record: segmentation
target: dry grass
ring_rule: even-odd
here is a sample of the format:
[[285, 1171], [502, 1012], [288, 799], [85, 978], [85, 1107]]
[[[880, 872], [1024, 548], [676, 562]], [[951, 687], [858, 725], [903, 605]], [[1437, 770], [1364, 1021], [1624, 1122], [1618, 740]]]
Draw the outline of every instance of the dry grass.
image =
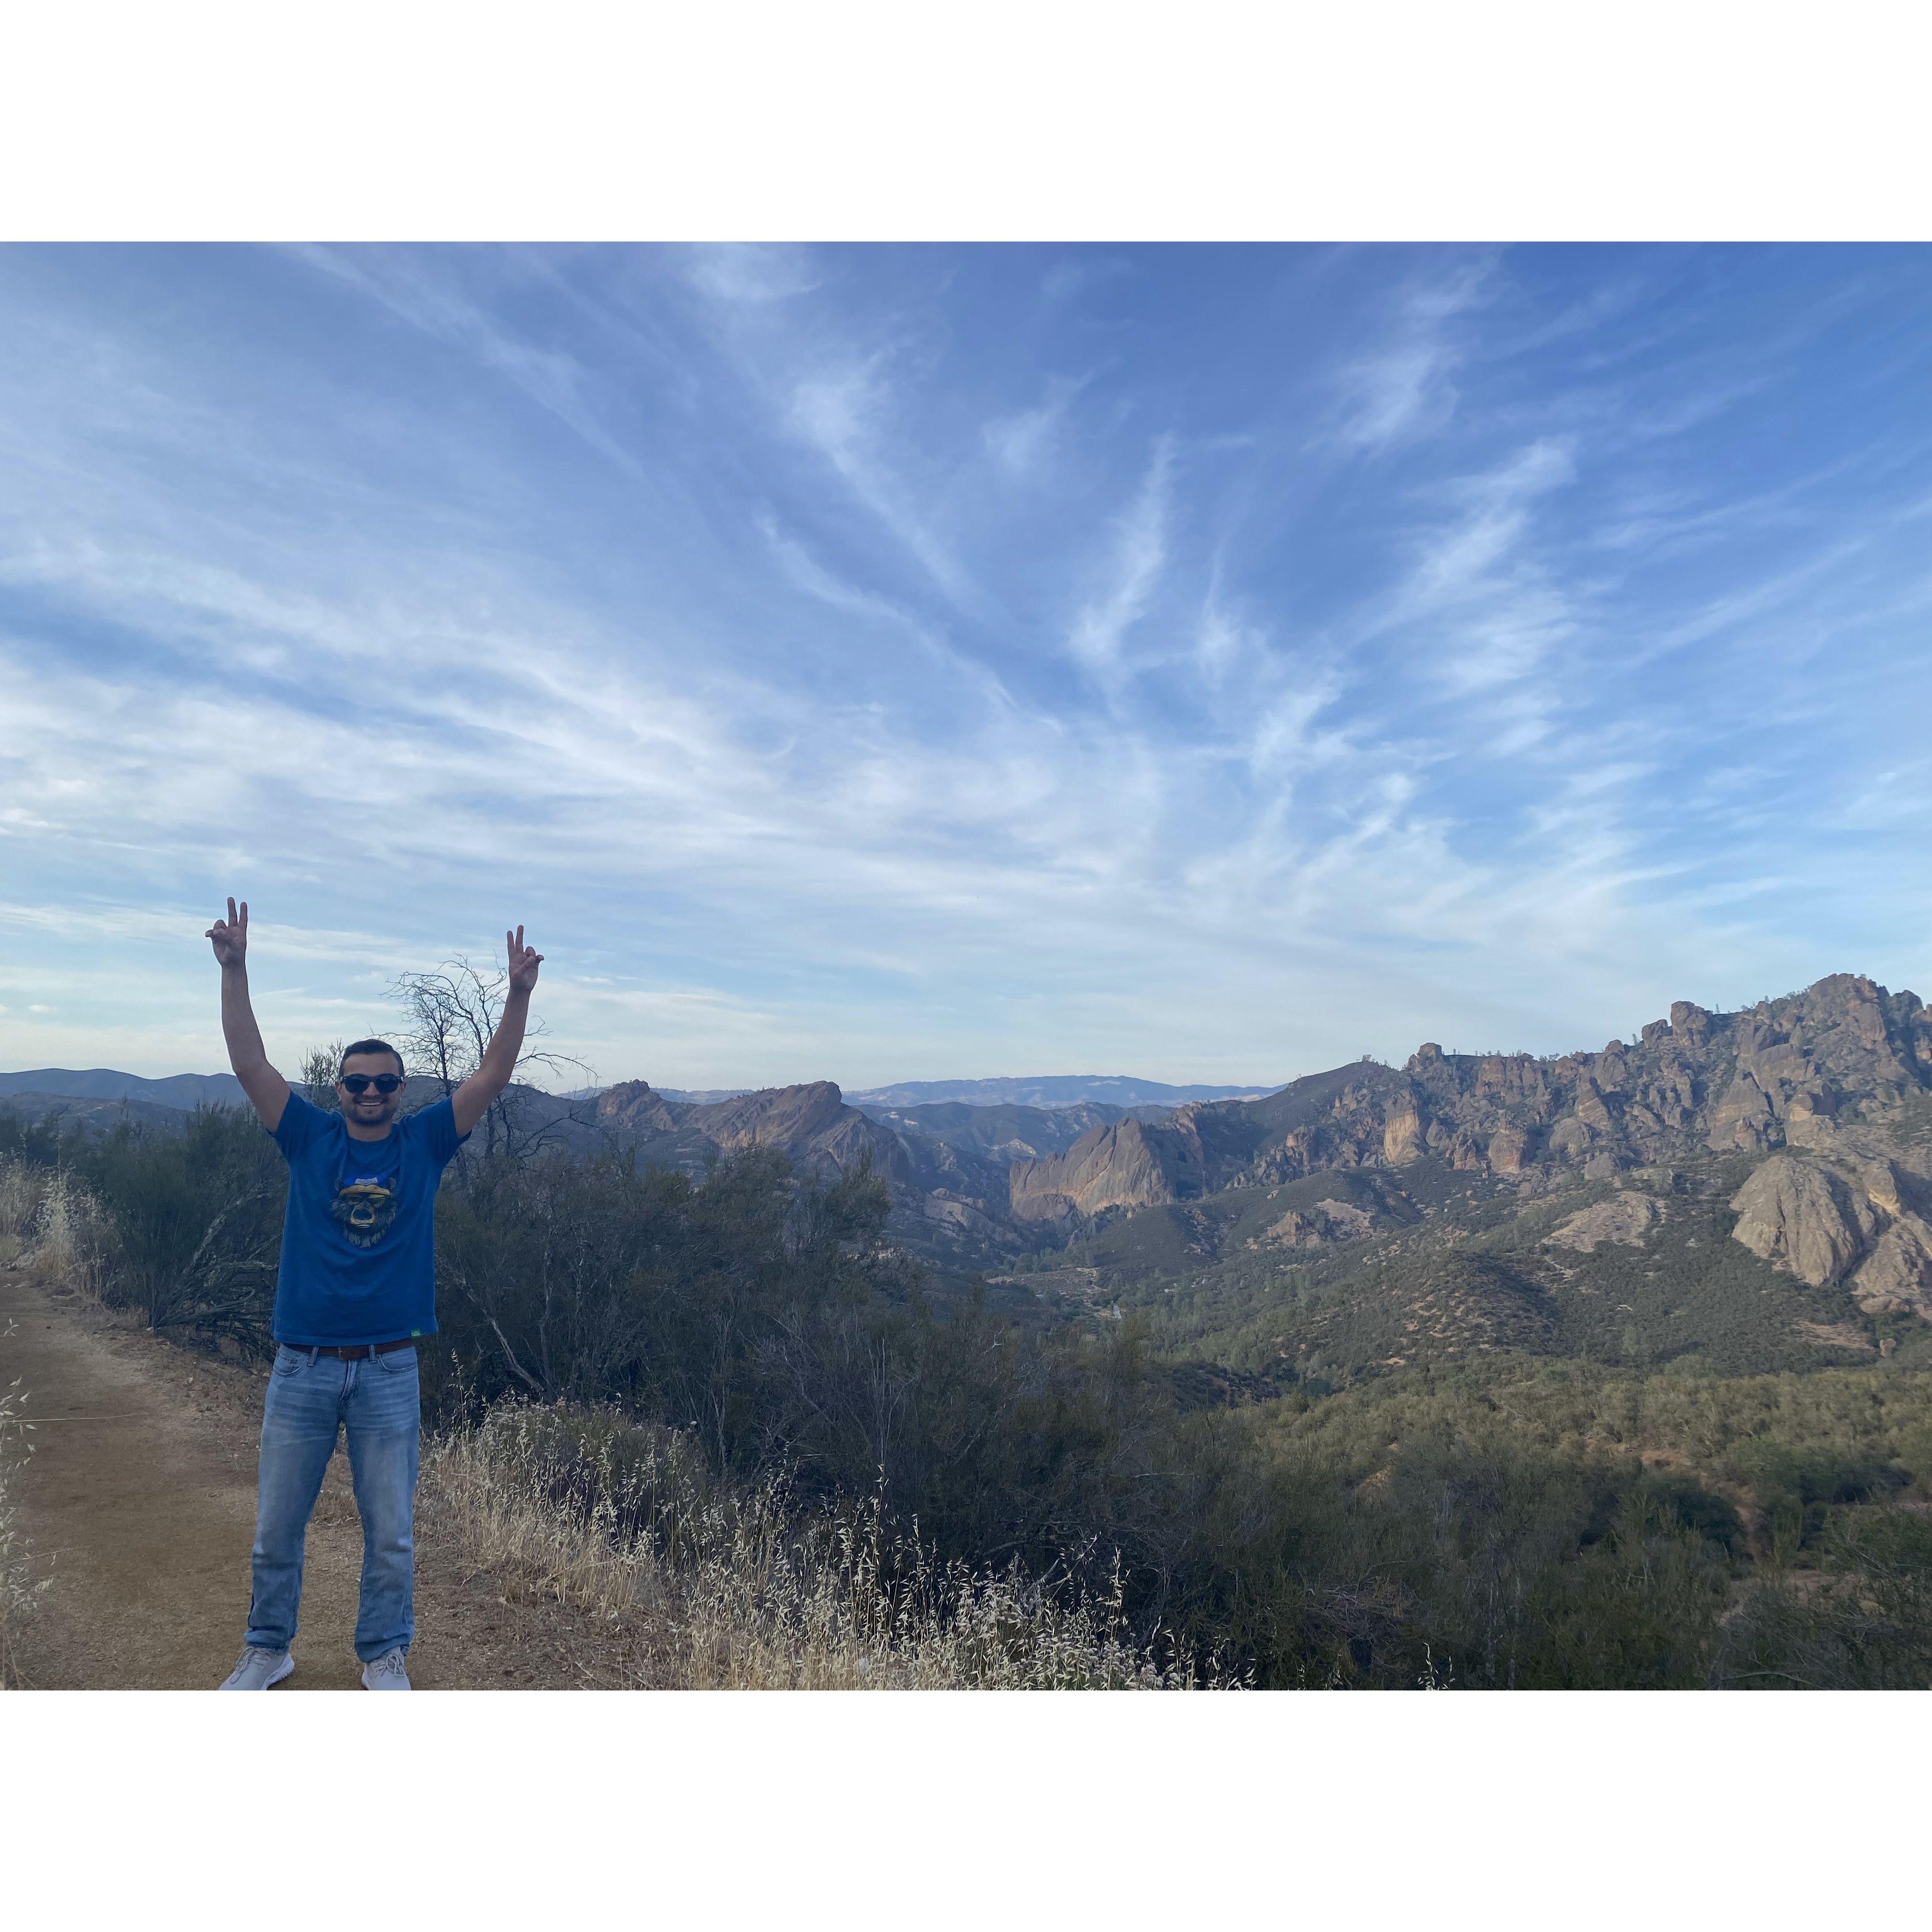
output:
[[98, 1304], [112, 1229], [98, 1200], [70, 1173], [8, 1160], [0, 1163], [0, 1264], [30, 1269], [39, 1280], [70, 1289]]
[[0, 1240], [10, 1244], [10, 1256], [23, 1242], [37, 1212], [46, 1179], [44, 1172], [16, 1161], [0, 1161]]
[[[25, 1404], [25, 1393], [17, 1379], [0, 1392], [0, 1690], [19, 1685], [16, 1646], [22, 1627], [47, 1583], [31, 1581], [27, 1540], [19, 1528], [19, 1507], [14, 1495], [14, 1478], [32, 1446], [27, 1438], [32, 1426], [20, 1412]], [[0, 1340], [14, 1331], [14, 1324], [9, 1322]]]
[[424, 1498], [472, 1571], [487, 1574], [508, 1596], [567, 1604], [609, 1631], [607, 1659], [618, 1682], [650, 1688], [828, 1689], [1166, 1689], [1232, 1687], [1224, 1677], [1126, 1637], [1118, 1575], [1104, 1596], [934, 1562], [914, 1539], [891, 1534], [878, 1502], [842, 1515], [790, 1509], [781, 1484], [729, 1491], [711, 1482], [693, 1446], [675, 1432], [643, 1429], [604, 1414], [511, 1404], [429, 1445], [424, 1466]]
[[[0, 1162], [0, 1265], [29, 1270], [38, 1280], [99, 1302], [110, 1226], [98, 1203], [70, 1174], [10, 1161]], [[17, 1646], [22, 1627], [48, 1580], [31, 1581], [28, 1544], [20, 1527], [16, 1488], [19, 1471], [32, 1450], [32, 1425], [23, 1415], [26, 1394], [17, 1379], [0, 1390], [0, 1689], [18, 1687]]]

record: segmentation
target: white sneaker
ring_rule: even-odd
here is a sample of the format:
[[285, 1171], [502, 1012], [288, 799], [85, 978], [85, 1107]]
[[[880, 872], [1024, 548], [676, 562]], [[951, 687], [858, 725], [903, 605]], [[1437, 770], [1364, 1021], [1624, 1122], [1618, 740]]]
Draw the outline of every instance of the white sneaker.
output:
[[364, 1665], [361, 1678], [365, 1690], [408, 1691], [412, 1688], [406, 1667], [406, 1652], [399, 1646]]
[[265, 1690], [291, 1675], [294, 1667], [292, 1653], [286, 1650], [277, 1652], [260, 1647], [246, 1646], [234, 1670], [218, 1688], [221, 1690]]

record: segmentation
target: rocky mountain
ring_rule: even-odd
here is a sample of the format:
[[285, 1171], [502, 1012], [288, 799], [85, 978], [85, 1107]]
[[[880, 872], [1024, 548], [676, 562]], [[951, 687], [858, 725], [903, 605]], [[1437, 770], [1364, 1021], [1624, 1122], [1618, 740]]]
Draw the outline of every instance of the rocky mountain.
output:
[[1780, 1269], [1816, 1288], [1847, 1282], [1858, 1305], [1868, 1312], [1904, 1312], [1932, 1320], [1932, 1160], [1923, 1148], [1901, 1148], [1881, 1132], [1853, 1128], [1838, 1130], [1827, 1144], [1814, 1153], [1774, 1154], [1756, 1168], [1730, 1202], [1738, 1215], [1733, 1238]]
[[1186, 1118], [1169, 1127], [1129, 1118], [1091, 1128], [1064, 1152], [1035, 1160], [1017, 1160], [1008, 1174], [1012, 1212], [1022, 1221], [1063, 1223], [1079, 1216], [1094, 1216], [1110, 1208], [1172, 1202], [1206, 1192], [1206, 1171], [1196, 1120]]
[[766, 1145], [782, 1153], [802, 1172], [826, 1176], [847, 1170], [869, 1154], [875, 1172], [902, 1188], [912, 1184], [914, 1165], [900, 1139], [843, 1102], [839, 1088], [830, 1081], [752, 1093], [716, 1102], [697, 1103], [668, 1100], [643, 1082], [632, 1082], [604, 1090], [595, 1098], [595, 1124], [605, 1134], [632, 1141], [644, 1158], [687, 1166], [692, 1159]]
[[1262, 1100], [1184, 1106], [1157, 1126], [1124, 1122], [1094, 1129], [1059, 1157], [1014, 1165], [1010, 1180], [1012, 1211], [1024, 1220], [1050, 1222], [1201, 1196], [1232, 1186], [1274, 1184], [1329, 1168], [1400, 1168], [1432, 1155], [1456, 1168], [1517, 1177], [1570, 1173], [1594, 1179], [1706, 1150], [1755, 1152], [1832, 1145], [1841, 1114], [1876, 1121], [1932, 1084], [1932, 1019], [1914, 993], [1890, 994], [1866, 978], [1845, 974], [1742, 1012], [1718, 1015], [1682, 1001], [1633, 1041], [1556, 1057], [1450, 1055], [1426, 1042], [1400, 1070], [1366, 1061], [1304, 1078]]
[[1012, 1167], [1011, 1212], [1053, 1248], [1011, 1278], [1072, 1309], [1140, 1311], [1160, 1343], [1280, 1387], [1331, 1388], [1415, 1363], [1502, 1350], [1642, 1367], [1740, 1374], [1894, 1362], [1932, 1368], [1932, 1025], [1917, 996], [1838, 974], [1792, 995], [1730, 1014], [1681, 1004], [1633, 1040], [1562, 1056], [1450, 1056], [1426, 1045], [1400, 1069], [1365, 1062], [1310, 1078], [1256, 1103], [1178, 1109], [1160, 1123], [1102, 1124], [1062, 1153]]
[[[1309, 1076], [1257, 1099], [1191, 1100], [1173, 1107], [1065, 1096], [1055, 1082], [988, 1083], [1038, 1088], [1052, 1104], [866, 1099], [856, 1106], [830, 1081], [694, 1101], [633, 1081], [579, 1097], [518, 1090], [529, 1120], [562, 1146], [631, 1145], [643, 1160], [697, 1172], [720, 1155], [764, 1144], [808, 1174], [832, 1175], [866, 1160], [893, 1188], [895, 1238], [950, 1269], [1028, 1267], [1093, 1283], [1101, 1296], [1139, 1274], [1174, 1281], [1231, 1269], [1244, 1281], [1347, 1256], [1373, 1256], [1436, 1214], [1556, 1209], [1584, 1219], [1537, 1242], [1505, 1282], [1491, 1268], [1444, 1275], [1434, 1307], [1484, 1310], [1496, 1335], [1538, 1334], [1522, 1282], [1610, 1264], [1628, 1247], [1694, 1238], [1672, 1192], [1687, 1188], [1726, 1221], [1720, 1237], [1796, 1291], [1838, 1297], [1852, 1316], [1932, 1318], [1932, 1023], [1917, 996], [1845, 974], [1732, 1014], [1679, 1002], [1633, 1040], [1556, 1056], [1450, 1054], [1426, 1042], [1400, 1069], [1365, 1060]], [[64, 1104], [102, 1116], [122, 1102], [77, 1097]], [[96, 1071], [68, 1081], [166, 1086]], [[1626, 1286], [1618, 1304], [1640, 1309], [1645, 1290]], [[158, 1121], [185, 1117], [134, 1099]], [[1926, 1114], [1923, 1137], [1905, 1130], [1918, 1108]]]

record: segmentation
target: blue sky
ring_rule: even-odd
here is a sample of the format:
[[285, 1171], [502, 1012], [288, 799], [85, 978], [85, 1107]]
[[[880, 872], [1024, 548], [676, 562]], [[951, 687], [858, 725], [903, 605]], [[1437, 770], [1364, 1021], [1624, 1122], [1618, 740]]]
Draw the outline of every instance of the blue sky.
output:
[[1187, 247], [337, 249], [14, 248], [0, 251], [0, 1066], [111, 1064], [153, 1074], [223, 1064], [206, 926], [230, 891], [252, 902], [257, 1004], [272, 1054], [380, 1027], [390, 975], [494, 946], [515, 921], [547, 954], [540, 1010], [602, 1078], [709, 1085], [1104, 1070], [1173, 1080], [1271, 1080], [1419, 1042], [1556, 1051], [1629, 1033], [1682, 996], [1731, 1006], [1847, 969], [1927, 992], [1932, 763], [1925, 728], [1932, 578], [1932, 254], [1922, 248]]

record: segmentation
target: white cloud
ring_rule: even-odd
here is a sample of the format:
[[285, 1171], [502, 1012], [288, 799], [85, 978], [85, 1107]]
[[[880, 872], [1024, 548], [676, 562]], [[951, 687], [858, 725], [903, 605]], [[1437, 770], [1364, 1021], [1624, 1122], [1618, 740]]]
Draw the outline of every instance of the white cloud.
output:
[[709, 297], [728, 304], [761, 305], [788, 302], [818, 288], [821, 280], [808, 250], [790, 244], [727, 244], [698, 248], [680, 254], [680, 259], [692, 284]]
[[1417, 674], [1442, 690], [1460, 698], [1489, 691], [1530, 677], [1575, 628], [1574, 592], [1534, 554], [1531, 523], [1539, 500], [1570, 482], [1576, 474], [1574, 451], [1563, 440], [1540, 439], [1492, 469], [1462, 479], [1444, 493], [1450, 517], [1424, 536], [1409, 572], [1370, 618], [1363, 634], [1397, 637]]
[[1384, 345], [1344, 364], [1337, 377], [1340, 440], [1347, 446], [1367, 453], [1379, 452], [1400, 442], [1443, 429], [1454, 414], [1458, 394], [1451, 378], [1463, 356], [1450, 326], [1478, 304], [1489, 268], [1478, 263], [1460, 267], [1441, 281], [1419, 286], [1401, 304], [1393, 334]]
[[1036, 481], [1052, 469], [1072, 403], [1085, 382], [1057, 377], [1049, 381], [1043, 399], [1032, 408], [994, 418], [982, 431], [986, 447], [998, 465], [1010, 476], [1018, 480]]
[[[634, 476], [644, 473], [638, 458], [608, 431], [607, 412], [588, 372], [574, 357], [503, 326], [488, 305], [464, 290], [455, 262], [476, 260], [474, 250], [438, 251], [429, 256], [413, 250], [371, 250], [304, 246], [290, 249], [291, 256], [364, 293], [408, 325], [462, 349], [565, 424], [598, 453]], [[494, 266], [518, 261], [515, 251], [490, 251], [484, 257]], [[538, 257], [526, 272], [534, 279], [548, 274]]]
[[1165, 440], [1157, 446], [1134, 498], [1116, 524], [1108, 585], [1099, 597], [1081, 609], [1067, 639], [1071, 655], [1106, 683], [1116, 682], [1124, 669], [1123, 646], [1126, 634], [1143, 616], [1166, 560], [1174, 453]]
[[[515, 260], [489, 275], [353, 256], [375, 298], [451, 353], [440, 414], [322, 356], [327, 380], [266, 336], [244, 374], [103, 307], [84, 370], [16, 353], [0, 376], [0, 849], [8, 855], [6, 991], [19, 1051], [146, 1066], [220, 1063], [203, 927], [227, 890], [254, 899], [263, 1020], [290, 1052], [376, 1013], [388, 977], [461, 949], [487, 957], [508, 918], [539, 934], [559, 1042], [616, 1076], [700, 1086], [825, 1073], [850, 1080], [1072, 1064], [1262, 1078], [1431, 1034], [1564, 1046], [1572, 1011], [1626, 1015], [1636, 986], [1705, 995], [1718, 957], [1799, 961], [1765, 882], [1804, 880], [1805, 915], [1847, 962], [1878, 916], [1841, 913], [1866, 863], [1851, 839], [1842, 899], [1808, 844], [1776, 858], [1802, 766], [1810, 823], [1897, 832], [1926, 782], [1922, 758], [1814, 613], [1855, 608], [1874, 636], [1916, 636], [1926, 582], [1913, 527], [1871, 517], [1862, 548], [1769, 473], [1744, 498], [1672, 468], [1603, 472], [1623, 448], [1600, 410], [1486, 404], [1474, 290], [1442, 276], [1372, 342], [1350, 442], [1303, 420], [1242, 433], [1217, 369], [1109, 370], [1076, 393], [1006, 364], [993, 382], [907, 296], [847, 305], [815, 257], [700, 259], [628, 335], [558, 318], [650, 296]], [[637, 467], [614, 471], [587, 437], [529, 436], [528, 395], [614, 439]], [[1666, 701], [1627, 677], [1636, 649], [1673, 641]], [[1705, 640], [1750, 643], [1749, 671], [1718, 682]], [[0, 342], [29, 340], [0, 296]]]
[[800, 382], [792, 394], [789, 420], [796, 432], [822, 454], [856, 496], [948, 594], [957, 599], [968, 590], [961, 566], [915, 507], [913, 493], [882, 452], [890, 403], [882, 354], [862, 364], [815, 374]]

